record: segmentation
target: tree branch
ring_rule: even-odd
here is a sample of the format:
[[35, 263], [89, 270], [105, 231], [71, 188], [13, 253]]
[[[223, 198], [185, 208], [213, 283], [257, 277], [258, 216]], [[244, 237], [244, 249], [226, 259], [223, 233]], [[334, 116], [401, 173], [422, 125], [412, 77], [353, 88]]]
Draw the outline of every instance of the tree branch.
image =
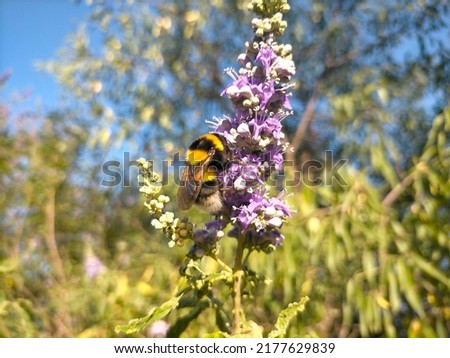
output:
[[295, 156], [296, 151], [299, 149], [303, 141], [307, 131], [314, 116], [316, 105], [318, 98], [318, 93], [315, 87], [312, 94], [309, 99], [302, 117], [300, 120], [293, 138], [291, 142], [292, 148], [292, 152], [286, 152], [287, 160], [293, 161]]
[[415, 171], [413, 172], [407, 176], [390, 191], [384, 198], [382, 202], [383, 206], [391, 206], [399, 197], [403, 192], [406, 189], [413, 183], [416, 175]]
[[65, 275], [61, 257], [60, 257], [56, 241], [55, 232], [55, 190], [52, 186], [49, 190], [47, 201], [45, 205], [45, 229], [46, 233], [45, 238], [51, 261], [57, 277], [60, 283], [65, 283]]
[[241, 291], [242, 281], [242, 277], [244, 273], [242, 269], [242, 261], [244, 250], [244, 242], [245, 238], [243, 235], [239, 235], [237, 242], [238, 242], [236, 250], [234, 267], [233, 268], [233, 289], [232, 293], [233, 299], [233, 334], [236, 335], [240, 333], [241, 329], [242, 320], [241, 319], [243, 314], [242, 310], [241, 299], [242, 292]]

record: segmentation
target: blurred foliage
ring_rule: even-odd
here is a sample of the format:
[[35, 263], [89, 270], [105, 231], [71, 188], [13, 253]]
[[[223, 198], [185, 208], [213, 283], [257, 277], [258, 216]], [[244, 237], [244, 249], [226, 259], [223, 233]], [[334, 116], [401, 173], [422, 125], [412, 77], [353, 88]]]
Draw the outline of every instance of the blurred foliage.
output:
[[[303, 296], [311, 298], [301, 316], [288, 327], [288, 336], [353, 337], [448, 337], [450, 333], [450, 132], [449, 3], [440, 1], [293, 1], [283, 42], [292, 44], [299, 82], [293, 98], [294, 114], [284, 124], [294, 150], [288, 159], [296, 165], [286, 169], [285, 176], [298, 175], [304, 184], [288, 188], [296, 214], [283, 229], [286, 239], [283, 247], [270, 255], [251, 255], [247, 266], [263, 276], [255, 279], [256, 291], [245, 298], [246, 311], [269, 332], [273, 331], [278, 312]], [[23, 99], [4, 95], [0, 103], [0, 337], [116, 337], [114, 327], [136, 317], [144, 317], [154, 307], [167, 300], [176, 289], [178, 269], [185, 253], [183, 249], [168, 249], [166, 242], [152, 232], [136, 187], [119, 186], [111, 190], [101, 185], [99, 172], [105, 152], [114, 144], [133, 143], [140, 149], [139, 155], [156, 160], [160, 148], [175, 152], [205, 130], [204, 119], [227, 112], [220, 94], [227, 82], [222, 69], [233, 64], [251, 30], [245, 1], [176, 1], [154, 2], [126, 0], [122, 1], [87, 1], [92, 13], [80, 30], [68, 38], [57, 60], [41, 65], [65, 86], [68, 103], [46, 114]], [[200, 336], [213, 330], [217, 318], [214, 308], [208, 307], [186, 329], [183, 336]], [[324, 159], [326, 150], [333, 150], [335, 163], [328, 163], [311, 177], [311, 159]], [[226, 256], [235, 242], [224, 238], [221, 249]], [[337, 173], [332, 166], [342, 157], [349, 160]], [[192, 211], [192, 218], [201, 223], [206, 215]], [[168, 315], [169, 324], [181, 317]], [[216, 263], [204, 261], [205, 269]], [[345, 185], [335, 180], [338, 173]], [[154, 335], [149, 330], [139, 335]], [[174, 192], [173, 184], [165, 191]], [[8, 79], [2, 75], [1, 86]]]

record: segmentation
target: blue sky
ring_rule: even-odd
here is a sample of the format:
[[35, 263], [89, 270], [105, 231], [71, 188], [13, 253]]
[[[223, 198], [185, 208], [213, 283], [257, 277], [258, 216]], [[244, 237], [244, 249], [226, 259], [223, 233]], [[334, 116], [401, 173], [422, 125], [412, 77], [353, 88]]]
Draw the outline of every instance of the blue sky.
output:
[[82, 0], [78, 4], [71, 0], [0, 0], [0, 75], [6, 71], [11, 71], [12, 75], [9, 80], [6, 89], [2, 91], [2, 96], [9, 93], [31, 91], [32, 99], [38, 102], [42, 101], [45, 108], [51, 108], [57, 104], [58, 94], [58, 86], [51, 76], [34, 68], [35, 62], [39, 60], [47, 60], [55, 57], [58, 50], [62, 45], [66, 36], [74, 31], [87, 14], [88, 9]]

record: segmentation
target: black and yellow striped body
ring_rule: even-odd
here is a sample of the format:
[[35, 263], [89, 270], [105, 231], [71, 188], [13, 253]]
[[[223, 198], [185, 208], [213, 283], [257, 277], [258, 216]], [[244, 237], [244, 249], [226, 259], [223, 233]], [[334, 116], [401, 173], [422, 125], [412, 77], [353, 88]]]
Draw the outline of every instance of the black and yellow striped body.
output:
[[178, 192], [178, 204], [181, 210], [188, 210], [194, 203], [204, 208], [212, 214], [219, 214], [223, 208], [222, 191], [222, 184], [218, 176], [228, 162], [229, 152], [228, 144], [224, 137], [216, 133], [208, 133], [197, 138], [190, 146], [187, 152], [186, 159], [187, 165], [182, 173], [180, 185]]

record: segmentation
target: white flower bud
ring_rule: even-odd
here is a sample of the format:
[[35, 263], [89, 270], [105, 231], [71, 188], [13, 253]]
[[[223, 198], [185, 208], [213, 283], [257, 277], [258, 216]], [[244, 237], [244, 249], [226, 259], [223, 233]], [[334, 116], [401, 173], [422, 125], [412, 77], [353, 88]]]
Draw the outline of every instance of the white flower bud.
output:
[[264, 148], [268, 145], [269, 145], [271, 140], [269, 139], [271, 138], [261, 138], [259, 141], [259, 146], [263, 148]]
[[264, 34], [264, 33], [263, 29], [259, 28], [255, 31], [255, 35], [259, 37], [263, 36]]
[[161, 210], [162, 209], [164, 208], [164, 204], [159, 202], [157, 202], [155, 206], [156, 206], [156, 208]]
[[272, 217], [275, 216], [276, 212], [276, 209], [272, 206], [265, 208], [265, 215], [270, 216], [268, 217]]
[[233, 184], [235, 190], [241, 190], [245, 189], [246, 185], [246, 181], [244, 179], [240, 178], [239, 178], [235, 180]]
[[151, 225], [156, 229], [160, 229], [164, 228], [164, 226], [159, 220], [155, 219], [154, 219], [151, 221]]
[[239, 62], [237, 63], [244, 64], [248, 61], [247, 55], [245, 53], [241, 53], [238, 57], [237, 61]]
[[234, 85], [232, 85], [228, 87], [226, 91], [227, 96], [229, 96], [231, 98], [236, 97], [239, 93], [240, 91], [238, 87]]
[[276, 210], [276, 214], [274, 214], [278, 217], [283, 217], [285, 215], [283, 211], [281, 210]]
[[256, 106], [260, 104], [260, 99], [256, 96], [252, 96], [250, 99], [254, 107], [255, 106]]
[[170, 199], [168, 196], [164, 195], [159, 195], [158, 200], [159, 202], [163, 203], [167, 203], [171, 200]]
[[281, 218], [277, 217], [274, 217], [269, 220], [268, 219], [268, 224], [274, 227], [278, 227], [277, 228], [281, 227], [281, 226], [283, 222]]
[[241, 87], [239, 91], [239, 94], [247, 98], [251, 98], [253, 95], [251, 88], [247, 85], [245, 85]]
[[279, 22], [281, 21], [283, 17], [282, 13], [278, 12], [272, 17], [273, 22], [274, 21]]
[[250, 130], [248, 124], [244, 122], [245, 123], [242, 123], [238, 126], [237, 131], [240, 134], [246, 134], [250, 133]]

